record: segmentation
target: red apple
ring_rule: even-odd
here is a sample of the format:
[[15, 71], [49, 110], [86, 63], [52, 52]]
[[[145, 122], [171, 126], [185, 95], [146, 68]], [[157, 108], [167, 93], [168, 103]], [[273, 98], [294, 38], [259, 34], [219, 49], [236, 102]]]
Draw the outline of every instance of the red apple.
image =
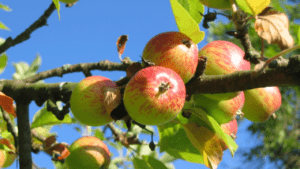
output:
[[[231, 73], [242, 70], [250, 70], [250, 62], [247, 61], [243, 59], [244, 55], [244, 51], [241, 48], [234, 44], [230, 42], [224, 41], [214, 41], [209, 43], [201, 49], [199, 51], [199, 57], [203, 56], [207, 57], [207, 63], [205, 71], [205, 75], [219, 75]], [[226, 100], [231, 99], [237, 96], [240, 92], [229, 92], [231, 93], [209, 94], [204, 94], [205, 96], [215, 100]]]
[[201, 94], [195, 94], [193, 98], [196, 104], [196, 106], [201, 108], [207, 112], [207, 114], [211, 115], [219, 124], [222, 124], [227, 123], [236, 117], [236, 113], [243, 108], [243, 107], [245, 100], [244, 92], [241, 92], [239, 95], [229, 100], [220, 100], [222, 101], [214, 100], [208, 98]]
[[90, 136], [86, 136], [80, 138], [74, 142], [73, 142], [69, 148], [70, 154], [66, 159], [66, 164], [68, 168], [69, 169], [76, 169], [101, 168], [107, 168], [110, 162], [111, 155], [108, 148], [105, 143], [96, 137]]
[[[238, 128], [237, 121], [238, 120], [234, 119], [229, 122], [221, 125], [221, 127], [225, 133], [232, 137], [234, 140], [236, 137]], [[222, 139], [221, 141], [221, 145], [223, 149], [224, 150], [228, 149], [228, 147]]]
[[153, 62], [155, 66], [162, 66], [173, 70], [178, 73], [185, 83], [189, 81], [194, 75], [198, 64], [198, 47], [189, 37], [184, 34], [180, 32], [166, 32], [157, 35], [150, 40], [146, 45], [144, 49], [142, 57], [147, 61]]
[[279, 87], [267, 87], [263, 88], [257, 88], [249, 90], [244, 91], [245, 95], [245, 102], [244, 106], [242, 110], [244, 114], [244, 117], [251, 121], [256, 122], [263, 122], [267, 120], [274, 112], [280, 108], [282, 99], [281, 94], [278, 88]]
[[105, 77], [99, 76], [90, 76], [80, 81], [73, 91], [71, 96], [70, 103], [70, 107], [73, 114], [75, 118], [79, 120], [83, 124], [91, 126], [101, 126], [113, 121], [113, 120], [110, 116], [110, 112], [107, 112], [104, 103], [104, 95], [101, 89], [105, 87], [117, 88], [117, 86], [114, 82], [109, 79]]
[[209, 8], [214, 8], [223, 10], [227, 9], [231, 9], [231, 5], [229, 1], [230, 0], [199, 0], [201, 3]]
[[186, 95], [186, 91], [184, 83], [179, 75], [171, 69], [159, 66], [151, 66], [143, 69], [137, 72], [131, 79], [128, 83], [125, 89], [123, 98], [125, 107], [130, 117], [137, 122], [147, 125], [159, 125], [170, 121], [176, 117], [180, 112], [183, 107], [185, 100]]

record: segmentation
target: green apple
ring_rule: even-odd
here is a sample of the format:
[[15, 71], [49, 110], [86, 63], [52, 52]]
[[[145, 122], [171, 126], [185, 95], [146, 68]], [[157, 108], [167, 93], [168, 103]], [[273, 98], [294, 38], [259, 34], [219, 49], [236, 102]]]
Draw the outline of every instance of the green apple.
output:
[[244, 92], [241, 92], [239, 95], [229, 100], [223, 100], [217, 101], [219, 100], [213, 100], [204, 96], [205, 95], [199, 94], [194, 94], [193, 98], [196, 104], [196, 106], [201, 108], [207, 112], [210, 115], [220, 124], [228, 123], [229, 122], [236, 117], [236, 113], [243, 108], [244, 102], [245, 101]]
[[231, 9], [231, 5], [229, 1], [230, 0], [199, 0], [202, 4], [210, 8], [214, 8], [223, 10], [230, 9]]
[[1, 139], [0, 140], [0, 144], [3, 144], [8, 147], [9, 150], [4, 150], [0, 149], [0, 168], [5, 168], [11, 166], [15, 160], [17, 156], [15, 152], [16, 150], [15, 151], [15, 146], [12, 144], [11, 143], [8, 139], [3, 138]]
[[108, 148], [105, 143], [96, 137], [92, 136], [84, 136], [86, 137], [82, 137], [77, 140], [73, 142], [69, 148], [70, 154], [66, 159], [66, 164], [68, 168], [69, 169], [88, 169], [88, 168], [92, 169], [107, 168], [110, 162], [111, 155]]
[[[214, 41], [209, 43], [199, 50], [199, 54], [198, 52], [199, 57], [203, 56], [207, 57], [207, 63], [206, 68], [204, 74], [207, 75], [221, 75], [236, 72], [234, 71], [246, 70], [250, 70], [250, 62], [244, 60], [244, 52], [241, 48], [234, 44], [230, 42], [226, 41], [222, 41], [218, 40], [219, 41]], [[240, 92], [228, 92], [230, 93], [210, 94], [204, 94], [205, 96], [215, 100], [226, 100], [231, 99], [237, 96]]]
[[133, 76], [126, 86], [123, 99], [125, 107], [130, 117], [137, 122], [146, 125], [158, 125], [166, 123], [170, 121], [176, 117], [181, 111], [185, 103], [186, 91], [184, 83], [179, 75], [171, 69], [159, 66], [152, 66], [140, 70]]
[[159, 34], [152, 38], [146, 45], [143, 52], [142, 56], [144, 60], [152, 62], [156, 66], [160, 66], [164, 67], [169, 68], [178, 73], [185, 83], [189, 81], [194, 75], [197, 68], [198, 62], [198, 48], [196, 44], [186, 35], [180, 32], [166, 32]]
[[263, 88], [257, 88], [249, 90], [244, 91], [245, 95], [245, 103], [243, 108], [242, 111], [244, 113], [244, 117], [253, 122], [263, 122], [267, 120], [274, 112], [280, 108], [282, 100], [280, 91], [279, 91], [278, 87], [265, 87]]
[[105, 77], [99, 76], [90, 76], [80, 81], [73, 91], [71, 96], [70, 103], [70, 107], [73, 115], [77, 119], [82, 123], [86, 125], [93, 126], [101, 126], [113, 121], [110, 115], [111, 112], [107, 112], [106, 108], [104, 104], [104, 93], [102, 92], [102, 88], [105, 87], [117, 88], [117, 86], [114, 82], [109, 79]]

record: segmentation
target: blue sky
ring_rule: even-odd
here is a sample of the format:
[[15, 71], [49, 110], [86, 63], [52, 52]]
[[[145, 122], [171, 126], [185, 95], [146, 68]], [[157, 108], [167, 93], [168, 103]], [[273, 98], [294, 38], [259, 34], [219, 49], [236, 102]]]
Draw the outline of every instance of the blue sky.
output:
[[[42, 58], [42, 64], [39, 71], [43, 71], [59, 67], [65, 64], [74, 64], [88, 62], [96, 62], [108, 59], [113, 62], [120, 62], [116, 47], [116, 41], [120, 35], [125, 34], [129, 36], [125, 51], [122, 57], [128, 56], [132, 61], [140, 61], [143, 49], [147, 42], [154, 36], [160, 33], [168, 31], [178, 31], [172, 12], [170, 4], [168, 0], [136, 1], [85, 1], [81, 0], [71, 8], [67, 8], [61, 5], [61, 21], [58, 20], [58, 15], [56, 11], [51, 15], [48, 21], [48, 26], [45, 26], [32, 33], [30, 39], [7, 50], [6, 52], [9, 57], [7, 69], [1, 75], [1, 79], [12, 79], [12, 75], [14, 71], [13, 63], [21, 61], [31, 63], [38, 53]], [[40, 16], [51, 3], [51, 0], [35, 1], [20, 1], [2, 0], [1, 3], [8, 5], [12, 8], [11, 12], [0, 11], [1, 16], [0, 21], [12, 30], [10, 31], [0, 30], [0, 37], [7, 39], [10, 35], [13, 39], [22, 32]], [[59, 127], [54, 127], [52, 131], [58, 133], [58, 142], [66, 142], [70, 144], [82, 135], [73, 129], [79, 125], [63, 125]], [[247, 126], [252, 123], [246, 120], [240, 127], [237, 136], [237, 143], [241, 148], [249, 148], [258, 143], [257, 138], [251, 137], [246, 131]], [[226, 151], [219, 168], [238, 168], [245, 164], [241, 159], [240, 154], [238, 149], [236, 157], [231, 158], [229, 151]], [[63, 82], [78, 82], [84, 78], [83, 73], [74, 73], [65, 75], [61, 78], [55, 77], [44, 81], [50, 83]], [[55, 167], [52, 165], [51, 158], [46, 154], [42, 152], [37, 155], [33, 154], [34, 161], [40, 168], [44, 167], [50, 169]], [[92, 71], [92, 75], [99, 75], [107, 77], [113, 80], [117, 80], [125, 76], [125, 73], [116, 71], [112, 72]], [[202, 165], [189, 163], [178, 159], [174, 164], [176, 168], [183, 168], [187, 169], [198, 168], [207, 168]], [[39, 108], [33, 103], [30, 104], [30, 119]], [[199, 49], [207, 43], [203, 41], [198, 44]], [[16, 168], [16, 162], [9, 168]], [[263, 168], [270, 168], [269, 164]], [[154, 139], [158, 142], [158, 136]], [[146, 136], [147, 141], [151, 138]]]

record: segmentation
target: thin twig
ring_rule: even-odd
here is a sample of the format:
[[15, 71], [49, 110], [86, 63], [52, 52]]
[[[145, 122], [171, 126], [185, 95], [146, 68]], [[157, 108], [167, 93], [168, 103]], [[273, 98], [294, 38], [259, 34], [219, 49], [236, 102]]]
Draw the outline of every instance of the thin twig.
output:
[[[15, 144], [15, 148], [18, 149], [18, 139], [17, 134], [12, 124], [12, 122], [10, 118], [8, 113], [6, 111], [5, 112], [1, 106], [2, 116], [3, 114], [3, 119], [6, 121], [7, 125], [7, 129], [12, 135], [14, 139]], [[17, 151], [16, 153], [18, 153]]]
[[23, 42], [29, 39], [32, 32], [33, 32], [39, 28], [43, 26], [47, 25], [47, 20], [54, 10], [56, 9], [54, 3], [52, 2], [50, 6], [48, 8], [44, 13], [42, 16], [40, 16], [38, 20], [37, 20], [32, 24], [23, 32], [20, 34], [14, 39], [13, 39], [10, 37], [6, 39], [5, 43], [3, 43], [0, 47], [0, 53], [2, 53], [4, 52], [11, 47]]

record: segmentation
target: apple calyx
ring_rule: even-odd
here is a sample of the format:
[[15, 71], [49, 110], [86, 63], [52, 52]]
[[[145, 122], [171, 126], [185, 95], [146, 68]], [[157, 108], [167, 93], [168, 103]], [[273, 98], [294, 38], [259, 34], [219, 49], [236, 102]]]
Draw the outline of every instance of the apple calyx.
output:
[[192, 44], [192, 41], [188, 39], [183, 39], [182, 42], [187, 48], [191, 48]]
[[171, 82], [164, 83], [166, 82], [162, 82], [161, 84], [160, 82], [159, 89], [159, 94], [158, 92], [159, 96], [161, 94], [163, 94], [171, 88], [170, 83]]

